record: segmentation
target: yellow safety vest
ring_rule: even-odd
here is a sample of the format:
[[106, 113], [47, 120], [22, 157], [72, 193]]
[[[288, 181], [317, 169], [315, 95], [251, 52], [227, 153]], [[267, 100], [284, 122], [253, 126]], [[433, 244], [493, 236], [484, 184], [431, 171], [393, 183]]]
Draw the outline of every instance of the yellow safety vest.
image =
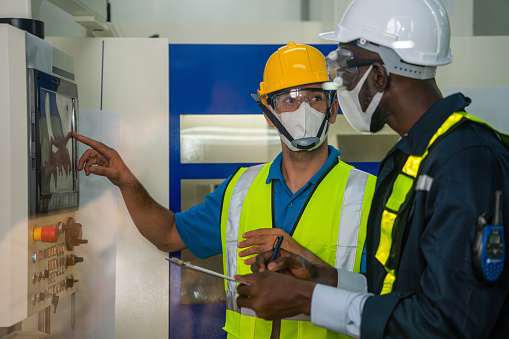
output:
[[[315, 186], [297, 220], [292, 237], [298, 242], [330, 265], [351, 271], [359, 272], [366, 231], [367, 220], [377, 178], [342, 162], [335, 162]], [[246, 231], [262, 228], [270, 228], [274, 226], [273, 218], [272, 183], [266, 184], [270, 163], [238, 170], [229, 182], [224, 195], [221, 214], [221, 231], [224, 271], [228, 276], [251, 273], [250, 266], [244, 264], [245, 259], [238, 256], [237, 242], [243, 240], [242, 235]], [[272, 322], [257, 318], [252, 310], [238, 308], [236, 303], [237, 293], [237, 283], [226, 281], [226, 323], [224, 328], [230, 338], [270, 338], [272, 326]], [[309, 316], [301, 315], [293, 318], [282, 320], [280, 338], [342, 338], [340, 334], [311, 324]]]
[[485, 125], [492, 129], [497, 133], [504, 144], [509, 145], [509, 136], [499, 132], [480, 119], [465, 112], [455, 112], [445, 121], [433, 136], [429, 142], [423, 154], [419, 156], [410, 155], [407, 159], [401, 171], [394, 182], [392, 192], [387, 201], [381, 220], [381, 224], [380, 241], [375, 256], [378, 261], [384, 266], [386, 273], [380, 294], [387, 294], [391, 292], [396, 278], [396, 271], [398, 258], [396, 258], [397, 249], [401, 246], [402, 239], [393, 240], [393, 230], [400, 225], [404, 225], [406, 221], [407, 215], [405, 211], [413, 199], [413, 195], [416, 179], [419, 173], [420, 166], [428, 154], [431, 147], [436, 141], [454, 126], [460, 122], [466, 119]]

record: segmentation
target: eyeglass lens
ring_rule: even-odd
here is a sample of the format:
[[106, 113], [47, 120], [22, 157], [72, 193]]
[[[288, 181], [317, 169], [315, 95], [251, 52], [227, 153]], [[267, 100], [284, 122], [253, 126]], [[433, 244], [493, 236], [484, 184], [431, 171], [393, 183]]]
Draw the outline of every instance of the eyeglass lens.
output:
[[334, 81], [335, 77], [341, 77], [343, 80], [343, 85], [347, 86], [355, 81], [357, 77], [358, 73], [357, 67], [350, 67], [347, 62], [348, 61], [354, 58], [353, 52], [347, 47], [343, 47], [335, 50], [330, 53], [326, 59], [327, 69], [329, 76], [330, 81]]
[[313, 90], [309, 89], [307, 90], [291, 91], [286, 93], [282, 93], [275, 96], [273, 100], [274, 107], [277, 111], [282, 112], [289, 112], [297, 110], [300, 106], [303, 101], [306, 101], [310, 106], [316, 110], [323, 112], [327, 109], [329, 102], [330, 97], [330, 93], [319, 89]]

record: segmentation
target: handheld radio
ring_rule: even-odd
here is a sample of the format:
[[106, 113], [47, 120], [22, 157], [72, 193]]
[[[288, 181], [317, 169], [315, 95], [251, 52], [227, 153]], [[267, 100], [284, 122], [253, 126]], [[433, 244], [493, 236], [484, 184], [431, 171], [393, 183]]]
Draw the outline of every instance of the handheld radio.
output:
[[502, 216], [502, 191], [497, 191], [495, 195], [495, 211], [492, 223], [490, 216], [483, 214], [478, 218], [477, 227], [473, 250], [473, 264], [474, 272], [479, 281], [487, 284], [495, 282], [500, 276], [503, 269], [505, 258], [505, 244], [503, 223]]

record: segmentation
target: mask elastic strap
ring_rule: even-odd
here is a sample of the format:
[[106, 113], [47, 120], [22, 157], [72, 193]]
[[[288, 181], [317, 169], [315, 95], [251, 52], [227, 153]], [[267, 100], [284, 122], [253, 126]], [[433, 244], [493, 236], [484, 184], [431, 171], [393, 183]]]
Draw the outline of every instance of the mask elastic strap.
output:
[[274, 115], [261, 101], [260, 97], [256, 94], [251, 94], [251, 95], [258, 105], [266, 115], [268, 118], [276, 127], [280, 132], [282, 134], [291, 142], [295, 140], [294, 139], [289, 133], [286, 129], [281, 123]]
[[327, 113], [325, 115], [324, 120], [323, 120], [319, 129], [316, 137], [320, 139], [320, 136], [324, 128], [328, 127], [328, 125], [327, 123], [330, 117], [330, 113], [332, 106], [332, 105], [327, 109]]

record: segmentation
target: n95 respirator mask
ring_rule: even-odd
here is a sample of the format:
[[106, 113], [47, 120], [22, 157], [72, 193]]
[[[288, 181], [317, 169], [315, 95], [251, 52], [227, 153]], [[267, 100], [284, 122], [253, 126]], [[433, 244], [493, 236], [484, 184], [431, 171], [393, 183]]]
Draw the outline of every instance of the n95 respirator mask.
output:
[[353, 90], [349, 91], [345, 88], [339, 88], [337, 94], [340, 108], [346, 119], [351, 124], [353, 128], [362, 133], [371, 133], [370, 129], [372, 117], [382, 98], [384, 92], [377, 92], [364, 112], [362, 109], [359, 99], [359, 93], [367, 78], [372, 69], [371, 65]]
[[[330, 123], [328, 122], [329, 114], [325, 114], [311, 107], [307, 102], [303, 102], [296, 111], [288, 112], [276, 113], [272, 107], [270, 109], [271, 113], [276, 117], [282, 127], [276, 125], [279, 134], [281, 139], [288, 147], [291, 151], [300, 151], [305, 150], [310, 151], [319, 147], [327, 137]], [[289, 134], [293, 139], [291, 142], [284, 134]], [[287, 133], [281, 130], [284, 128]]]

